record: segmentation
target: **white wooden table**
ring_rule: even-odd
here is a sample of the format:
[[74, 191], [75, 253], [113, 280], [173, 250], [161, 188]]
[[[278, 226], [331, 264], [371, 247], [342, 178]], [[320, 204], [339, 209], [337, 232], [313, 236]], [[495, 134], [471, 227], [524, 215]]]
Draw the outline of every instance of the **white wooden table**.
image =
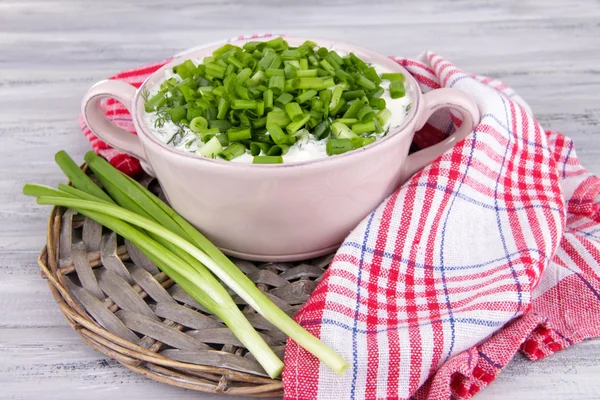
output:
[[[600, 3], [596, 0], [438, 1], [368, 1], [348, 0], [279, 2], [275, 0], [256, 0], [244, 2], [210, 0], [169, 2], [150, 0], [126, 2], [122, 0], [80, 1], [0, 0], [0, 399], [105, 399], [122, 397], [151, 399], [220, 398], [158, 384], [128, 371], [115, 362], [88, 348], [75, 332], [68, 327], [38, 272], [36, 257], [44, 243], [46, 219], [49, 211], [19, 193], [24, 182], [37, 182], [54, 186], [65, 179], [53, 162], [54, 153], [63, 148], [80, 161], [89, 146], [78, 130], [77, 118], [81, 96], [92, 83], [122, 69], [158, 60], [191, 46], [240, 34], [270, 31], [340, 39], [390, 54], [412, 56], [425, 49], [435, 50], [467, 70], [502, 79], [529, 101], [544, 127], [561, 131], [576, 139], [579, 157], [590, 170], [600, 174]], [[518, 355], [493, 384], [476, 397], [480, 399], [600, 399], [600, 340], [591, 340], [533, 364]]]

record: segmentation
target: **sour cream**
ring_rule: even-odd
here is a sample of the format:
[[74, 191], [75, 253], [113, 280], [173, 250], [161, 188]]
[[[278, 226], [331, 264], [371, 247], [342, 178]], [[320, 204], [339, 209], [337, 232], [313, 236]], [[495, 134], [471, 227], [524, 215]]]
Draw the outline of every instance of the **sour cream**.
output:
[[[166, 143], [181, 151], [194, 153], [205, 144], [187, 127], [182, 128], [170, 121], [166, 121], [160, 126], [157, 122], [158, 117], [156, 112], [145, 113], [144, 119], [148, 127], [161, 142]], [[306, 161], [328, 157], [326, 153], [326, 140], [317, 141], [311, 134], [310, 136], [300, 140], [290, 147], [287, 153], [283, 157], [283, 163], [290, 163]], [[404, 97], [397, 99], [391, 99], [389, 92], [389, 82], [385, 80], [379, 85], [384, 89], [384, 93], [381, 97], [386, 101], [386, 108], [391, 111], [391, 116], [384, 127], [384, 131], [390, 130], [392, 134], [395, 127], [402, 125], [408, 115], [413, 98], [408, 86]], [[252, 163], [253, 159], [252, 155], [248, 152], [230, 161], [240, 163]], [[395, 72], [378, 65], [372, 65], [378, 73]], [[167, 68], [164, 81], [172, 77], [180, 78]], [[160, 88], [160, 83], [150, 90], [150, 96], [156, 94]], [[183, 128], [183, 135], [178, 135], [177, 140], [171, 139]], [[202, 59], [194, 60], [197, 65]], [[377, 139], [381, 138], [384, 134], [378, 134]]]

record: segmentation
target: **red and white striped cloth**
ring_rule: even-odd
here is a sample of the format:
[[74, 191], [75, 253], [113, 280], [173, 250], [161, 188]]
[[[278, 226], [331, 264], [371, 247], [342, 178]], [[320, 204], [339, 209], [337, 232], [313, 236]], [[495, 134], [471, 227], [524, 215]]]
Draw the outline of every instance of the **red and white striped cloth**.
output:
[[[295, 319], [342, 354], [351, 366], [341, 378], [292, 341], [287, 345], [283, 378], [286, 399], [369, 399], [394, 398], [467, 399], [491, 382], [519, 349], [534, 361], [587, 338], [600, 336], [600, 218], [600, 180], [580, 166], [571, 140], [555, 132], [544, 132], [525, 103], [510, 88], [496, 80], [464, 73], [441, 57], [427, 51], [416, 61], [393, 57], [414, 75], [424, 92], [441, 87], [453, 87], [467, 92], [476, 99], [483, 119], [473, 134], [411, 179], [382, 204], [352, 232], [341, 247], [321, 283]], [[442, 140], [460, 120], [450, 113], [437, 115], [415, 136], [414, 145], [422, 148]], [[139, 162], [102, 144], [81, 121], [84, 132], [96, 150], [119, 169], [133, 176], [140, 171]], [[108, 117], [125, 129], [134, 132], [130, 114], [119, 104], [109, 100], [104, 106]], [[123, 79], [137, 87], [164, 62], [117, 74], [111, 79]]]
[[[367, 217], [345, 240], [324, 278], [295, 320], [335, 348], [351, 365], [341, 378], [290, 340], [286, 350], [284, 380], [285, 398], [317, 399], [467, 399], [489, 384], [519, 349], [534, 361], [587, 338], [600, 336], [600, 202], [595, 201], [600, 192], [600, 180], [580, 166], [571, 140], [555, 132], [544, 132], [527, 105], [511, 89], [497, 80], [466, 74], [441, 57], [428, 51], [416, 61], [396, 58], [416, 78], [424, 92], [447, 86], [468, 92], [478, 104], [482, 118], [474, 133], [411, 179]], [[426, 147], [444, 138], [460, 120], [449, 113], [435, 116], [413, 140], [418, 147]]]

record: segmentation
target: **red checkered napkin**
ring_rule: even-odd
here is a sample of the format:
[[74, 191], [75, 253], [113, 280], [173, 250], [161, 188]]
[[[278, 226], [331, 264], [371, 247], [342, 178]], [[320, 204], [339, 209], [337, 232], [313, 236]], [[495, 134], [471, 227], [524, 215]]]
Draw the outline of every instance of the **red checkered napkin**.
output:
[[[600, 336], [600, 204], [595, 200], [600, 191], [600, 180], [586, 171], [577, 161], [572, 140], [553, 132], [544, 132], [523, 100], [501, 82], [465, 73], [440, 56], [427, 51], [417, 61], [395, 58], [418, 80], [424, 92], [447, 86], [468, 92], [478, 104], [482, 118], [474, 133], [411, 179], [383, 203], [346, 238], [324, 278], [295, 320], [333, 347], [351, 364], [345, 375], [340, 377], [290, 340], [286, 349], [284, 380], [285, 398], [317, 399], [389, 399], [394, 398], [467, 399], [490, 383], [520, 348], [530, 359], [539, 359], [586, 338]], [[452, 114], [436, 115], [413, 140], [423, 148], [443, 139], [461, 121]]]
[[[468, 398], [491, 382], [520, 348], [530, 359], [538, 359], [584, 339], [600, 335], [600, 204], [595, 199], [600, 192], [600, 180], [586, 171], [576, 159], [573, 142], [562, 135], [542, 130], [528, 106], [510, 88], [498, 81], [464, 73], [442, 58], [428, 51], [417, 61], [393, 58], [412, 73], [424, 92], [441, 87], [455, 87], [475, 97], [483, 119], [473, 134], [405, 184], [373, 212], [345, 240], [320, 285], [296, 317], [299, 323], [336, 349], [351, 365], [341, 378], [290, 340], [285, 354], [284, 385], [286, 398], [319, 399], [431, 398], [435, 399]], [[442, 140], [461, 120], [450, 113], [436, 115], [415, 138], [415, 144], [422, 148]], [[123, 172], [134, 175], [141, 170], [138, 161], [111, 148], [96, 138], [80, 120], [83, 130], [95, 150]], [[130, 114], [121, 104], [108, 100], [103, 106], [109, 120], [135, 134]], [[117, 74], [111, 78], [124, 80], [137, 87], [166, 61]]]

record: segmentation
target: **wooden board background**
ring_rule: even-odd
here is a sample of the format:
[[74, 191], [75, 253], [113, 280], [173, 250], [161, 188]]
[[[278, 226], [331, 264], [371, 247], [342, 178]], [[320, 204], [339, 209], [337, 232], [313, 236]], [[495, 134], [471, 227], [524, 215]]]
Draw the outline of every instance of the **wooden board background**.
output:
[[[244, 33], [275, 32], [341, 39], [388, 54], [414, 56], [426, 48], [436, 51], [466, 70], [502, 79], [528, 100], [545, 128], [559, 130], [575, 138], [579, 156], [588, 169], [600, 174], [600, 4], [597, 0], [465, 1], [401, 1], [313, 0], [293, 1], [255, 0], [244, 2], [207, 0], [171, 2], [151, 0], [66, 1], [0, 0], [0, 371], [1, 399], [104, 399], [121, 397], [153, 399], [221, 398], [157, 384], [132, 373], [87, 347], [77, 334], [69, 328], [56, 307], [34, 261], [43, 243], [48, 208], [40, 207], [19, 193], [25, 181], [56, 185], [64, 179], [53, 161], [53, 154], [62, 148], [80, 160], [89, 146], [78, 130], [77, 119], [80, 99], [91, 84], [122, 69], [159, 60], [191, 46]], [[489, 388], [477, 396], [481, 399], [600, 399], [600, 340], [592, 340], [533, 364], [518, 356]]]

